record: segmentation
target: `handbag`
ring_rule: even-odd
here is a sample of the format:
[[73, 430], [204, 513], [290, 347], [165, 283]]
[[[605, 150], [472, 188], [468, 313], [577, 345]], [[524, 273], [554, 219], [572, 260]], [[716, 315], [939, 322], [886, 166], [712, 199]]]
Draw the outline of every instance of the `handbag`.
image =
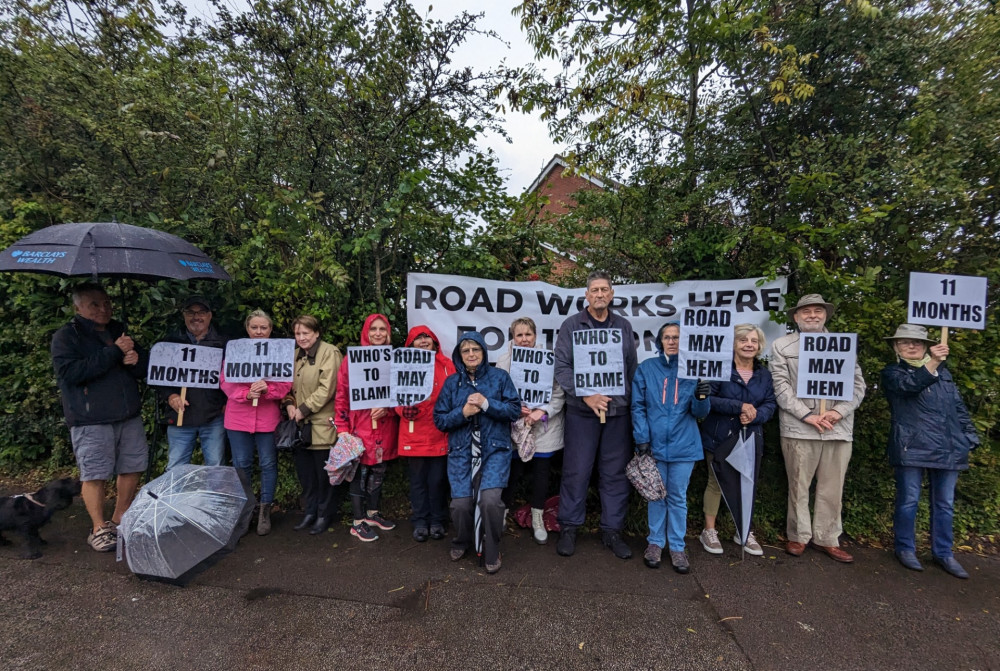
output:
[[276, 448], [281, 450], [298, 449], [309, 447], [312, 442], [312, 426], [310, 422], [304, 421], [300, 423], [292, 419], [282, 419], [274, 431], [275, 443]]

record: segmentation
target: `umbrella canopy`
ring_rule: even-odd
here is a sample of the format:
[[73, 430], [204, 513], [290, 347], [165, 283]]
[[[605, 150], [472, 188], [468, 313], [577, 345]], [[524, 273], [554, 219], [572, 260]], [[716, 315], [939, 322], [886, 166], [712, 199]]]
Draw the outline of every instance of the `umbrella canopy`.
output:
[[749, 431], [744, 428], [717, 446], [713, 456], [712, 467], [724, 500], [731, 513], [742, 545], [745, 545], [750, 529], [754, 499], [755, 480], [759, 469], [762, 452], [756, 445], [756, 437], [753, 431]]
[[175, 467], [142, 488], [127, 512], [123, 515], [119, 529], [119, 561], [123, 550], [131, 570], [141, 576], [182, 580], [184, 575], [221, 551], [231, 551], [239, 540], [248, 530], [255, 502], [249, 483], [237, 468], [222, 466], [199, 466], [187, 464]]
[[178, 237], [158, 230], [117, 223], [68, 223], [46, 227], [23, 238], [0, 253], [0, 271], [41, 273], [67, 277], [78, 276], [129, 278], [153, 281], [160, 279], [189, 280], [193, 279], [230, 280], [228, 273], [192, 244]]

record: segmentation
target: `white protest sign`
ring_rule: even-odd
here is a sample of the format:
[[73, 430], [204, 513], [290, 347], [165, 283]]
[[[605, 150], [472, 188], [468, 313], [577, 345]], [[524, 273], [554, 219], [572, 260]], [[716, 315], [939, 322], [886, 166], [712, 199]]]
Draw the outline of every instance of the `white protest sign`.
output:
[[227, 382], [238, 383], [251, 383], [260, 380], [286, 382], [294, 382], [294, 363], [295, 343], [294, 339], [252, 339], [246, 338], [228, 341], [225, 352], [225, 378]]
[[435, 368], [435, 352], [416, 348], [397, 348], [392, 351], [391, 374], [391, 388], [390, 397], [393, 406], [412, 406], [429, 398], [433, 391]]
[[164, 386], [188, 388], [220, 388], [220, 372], [224, 353], [222, 349], [178, 343], [160, 342], [151, 347], [147, 379], [147, 384], [155, 386]]
[[924, 273], [911, 273], [910, 277], [907, 321], [911, 323], [946, 327], [967, 328], [981, 330], [985, 328], [987, 293], [987, 278], [981, 277]]
[[609, 328], [583, 329], [573, 332], [574, 380], [576, 395], [581, 397], [599, 394], [610, 396], [625, 395], [625, 374], [624, 353], [622, 349], [623, 334], [621, 329]]
[[514, 346], [511, 349], [510, 375], [521, 399], [522, 403], [530, 408], [537, 408], [545, 405], [550, 402], [552, 393], [554, 373], [554, 352], [546, 350]]
[[678, 368], [678, 377], [683, 378], [725, 382], [730, 379], [734, 340], [732, 324], [732, 314], [729, 310], [710, 308], [686, 308], [682, 311]]
[[814, 398], [830, 400], [851, 400], [854, 395], [854, 376], [857, 353], [857, 333], [800, 333], [799, 362], [796, 395], [801, 398]]
[[360, 346], [362, 347], [347, 347], [347, 358], [349, 363], [350, 401], [350, 410], [358, 410], [392, 406], [390, 397], [391, 387], [391, 370], [392, 346]]
[[[427, 324], [439, 337], [442, 351], [451, 353], [461, 333], [474, 330], [482, 334], [489, 352], [502, 351], [507, 345], [511, 320], [520, 315], [530, 316], [536, 322], [538, 342], [546, 349], [554, 349], [559, 329], [565, 318], [586, 308], [583, 288], [564, 288], [542, 282], [506, 282], [459, 276], [409, 272], [407, 280], [407, 318], [410, 325]], [[630, 320], [637, 339], [637, 353], [639, 362], [657, 355], [655, 344], [657, 330], [667, 321], [678, 320], [684, 307], [711, 307], [728, 309], [734, 313], [734, 323], [752, 323], [761, 328], [769, 344], [786, 333], [786, 326], [770, 322], [770, 312], [783, 310], [787, 279], [780, 276], [773, 280], [754, 278], [715, 281], [699, 280], [680, 281], [672, 284], [615, 284], [610, 310]]]

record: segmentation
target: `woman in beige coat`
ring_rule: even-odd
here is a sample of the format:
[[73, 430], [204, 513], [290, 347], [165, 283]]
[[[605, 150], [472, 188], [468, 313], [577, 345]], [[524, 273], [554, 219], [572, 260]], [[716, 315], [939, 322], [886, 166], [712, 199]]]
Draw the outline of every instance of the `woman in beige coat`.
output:
[[343, 358], [338, 348], [322, 340], [318, 319], [310, 315], [299, 315], [292, 324], [297, 347], [292, 392], [282, 401], [288, 417], [311, 424], [311, 446], [294, 450], [293, 458], [305, 501], [305, 516], [294, 529], [299, 530], [309, 528], [309, 534], [318, 534], [327, 530], [337, 513], [339, 506], [335, 491], [324, 468], [330, 448], [336, 439], [336, 431], [329, 421], [333, 414], [337, 375]]

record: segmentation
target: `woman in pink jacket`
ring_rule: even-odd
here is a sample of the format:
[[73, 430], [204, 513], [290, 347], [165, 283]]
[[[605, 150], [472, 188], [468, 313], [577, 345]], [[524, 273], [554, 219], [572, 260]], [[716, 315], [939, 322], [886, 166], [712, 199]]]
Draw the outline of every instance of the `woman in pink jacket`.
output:
[[[398, 418], [390, 407], [358, 410], [350, 410], [350, 374], [349, 355], [343, 361], [338, 372], [333, 421], [338, 435], [348, 433], [360, 439], [366, 448], [361, 458], [361, 465], [350, 484], [353, 519], [351, 534], [360, 540], [366, 542], [377, 540], [378, 536], [373, 527], [383, 530], [395, 529], [395, 523], [383, 517], [379, 512], [382, 485], [388, 463], [397, 457]], [[361, 334], [361, 346], [374, 346], [391, 345], [389, 319], [382, 314], [372, 314], [366, 318]]]
[[[293, 383], [258, 380], [252, 383], [230, 383], [225, 381], [223, 365], [221, 388], [228, 398], [224, 416], [224, 426], [227, 430], [232, 453], [233, 465], [243, 471], [249, 481], [252, 475], [253, 457], [256, 448], [261, 470], [260, 507], [256, 534], [263, 536], [271, 531], [270, 513], [277, 482], [277, 455], [273, 433], [280, 419], [279, 402], [290, 390]], [[272, 329], [272, 320], [263, 310], [255, 310], [249, 314], [244, 325], [250, 339], [269, 339]]]

